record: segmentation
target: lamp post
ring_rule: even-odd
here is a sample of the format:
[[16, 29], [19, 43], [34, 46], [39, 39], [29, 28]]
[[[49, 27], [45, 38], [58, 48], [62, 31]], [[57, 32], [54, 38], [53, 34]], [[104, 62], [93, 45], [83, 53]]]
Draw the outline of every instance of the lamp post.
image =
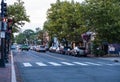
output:
[[12, 28], [13, 22], [13, 18], [8, 18], [7, 23], [6, 38], [5, 36], [6, 40], [6, 57], [5, 58], [7, 63], [8, 61], [7, 58], [8, 60], [8, 56], [10, 49], [11, 42], [10, 39], [11, 41]]
[[1, 41], [1, 52], [0, 63], [0, 67], [5, 67], [5, 33], [6, 29], [5, 24], [6, 20], [5, 16], [6, 18], [7, 5], [8, 4], [4, 3], [4, 0], [2, 0], [1, 3], [1, 31], [0, 35]]

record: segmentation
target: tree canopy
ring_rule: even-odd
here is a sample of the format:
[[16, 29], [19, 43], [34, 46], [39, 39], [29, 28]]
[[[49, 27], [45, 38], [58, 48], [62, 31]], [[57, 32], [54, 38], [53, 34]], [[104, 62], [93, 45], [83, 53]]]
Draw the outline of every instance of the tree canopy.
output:
[[48, 9], [47, 16], [47, 20], [44, 24], [44, 29], [48, 31], [51, 37], [52, 36], [56, 36], [60, 39], [65, 38], [68, 40], [72, 41], [75, 40], [79, 41], [81, 34], [89, 31], [97, 33], [96, 34], [96, 38], [94, 39], [101, 41], [106, 41], [110, 43], [119, 43], [120, 41], [120, 35], [119, 37], [120, 31], [120, 4], [119, 0], [85, 0], [85, 2], [81, 3], [76, 2], [72, 1], [71, 2], [65, 1], [63, 1], [57, 0], [56, 3], [52, 4], [50, 9]]
[[16, 41], [18, 44], [22, 44], [28, 42], [28, 43], [32, 43], [34, 41], [35, 37], [34, 34], [35, 36], [35, 32], [33, 30], [29, 29], [26, 30], [22, 32], [16, 36]]
[[[62, 2], [58, 0], [57, 1], [55, 4], [51, 4], [51, 8], [49, 9], [48, 10], [47, 15], [47, 19], [48, 19], [44, 24], [44, 29], [46, 29], [49, 33], [52, 36], [56, 36], [60, 39], [65, 38], [70, 41], [75, 40], [77, 36], [82, 36], [80, 35], [87, 30], [86, 29], [84, 26], [82, 26], [83, 21], [81, 21], [81, 9], [82, 11], [81, 7], [82, 8], [80, 4], [77, 2], [71, 1], [73, 2], [64, 1]], [[82, 37], [78, 37], [80, 38]]]
[[120, 42], [119, 38], [120, 38], [119, 34], [120, 32], [120, 13], [119, 15], [120, 11], [120, 4], [119, 0], [86, 0], [86, 4], [85, 2], [84, 7], [85, 11], [83, 12], [84, 14], [84, 20], [88, 21], [89, 25], [89, 27], [97, 33], [96, 37], [98, 37], [95, 39], [100, 39], [100, 40], [109, 42], [110, 43], [115, 43]]
[[8, 18], [12, 18], [13, 20], [13, 32], [18, 32], [20, 29], [25, 23], [26, 22], [30, 22], [29, 17], [26, 12], [24, 5], [24, 2], [21, 0], [17, 0], [17, 2], [16, 2], [12, 5], [8, 5], [7, 11], [8, 13]]

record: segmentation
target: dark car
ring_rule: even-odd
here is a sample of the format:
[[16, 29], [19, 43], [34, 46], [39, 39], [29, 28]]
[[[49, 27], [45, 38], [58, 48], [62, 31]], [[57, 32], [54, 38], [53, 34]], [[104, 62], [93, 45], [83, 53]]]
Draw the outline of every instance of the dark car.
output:
[[27, 45], [21, 45], [20, 49], [23, 51], [23, 50], [27, 50], [27, 51], [31, 48]]
[[64, 54], [70, 55], [71, 53], [71, 47], [63, 47], [65, 48], [61, 51], [63, 55]]

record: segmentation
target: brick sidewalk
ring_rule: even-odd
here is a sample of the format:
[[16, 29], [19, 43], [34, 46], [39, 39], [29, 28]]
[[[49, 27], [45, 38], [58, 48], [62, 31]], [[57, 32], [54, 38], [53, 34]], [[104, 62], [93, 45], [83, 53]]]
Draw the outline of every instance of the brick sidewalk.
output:
[[9, 63], [7, 63], [5, 68], [1, 68], [0, 66], [0, 82], [11, 82], [11, 64]]
[[8, 63], [5, 63], [5, 67], [0, 67], [0, 82], [11, 82], [11, 73], [12, 75], [11, 68], [12, 67], [11, 60], [11, 54], [8, 55], [9, 59], [8, 57]]

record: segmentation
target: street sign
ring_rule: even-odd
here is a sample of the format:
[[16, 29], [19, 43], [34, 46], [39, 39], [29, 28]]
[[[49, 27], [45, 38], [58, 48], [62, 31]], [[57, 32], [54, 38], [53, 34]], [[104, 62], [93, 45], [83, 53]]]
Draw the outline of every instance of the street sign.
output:
[[5, 32], [1, 31], [0, 33], [0, 37], [3, 38], [5, 38]]

